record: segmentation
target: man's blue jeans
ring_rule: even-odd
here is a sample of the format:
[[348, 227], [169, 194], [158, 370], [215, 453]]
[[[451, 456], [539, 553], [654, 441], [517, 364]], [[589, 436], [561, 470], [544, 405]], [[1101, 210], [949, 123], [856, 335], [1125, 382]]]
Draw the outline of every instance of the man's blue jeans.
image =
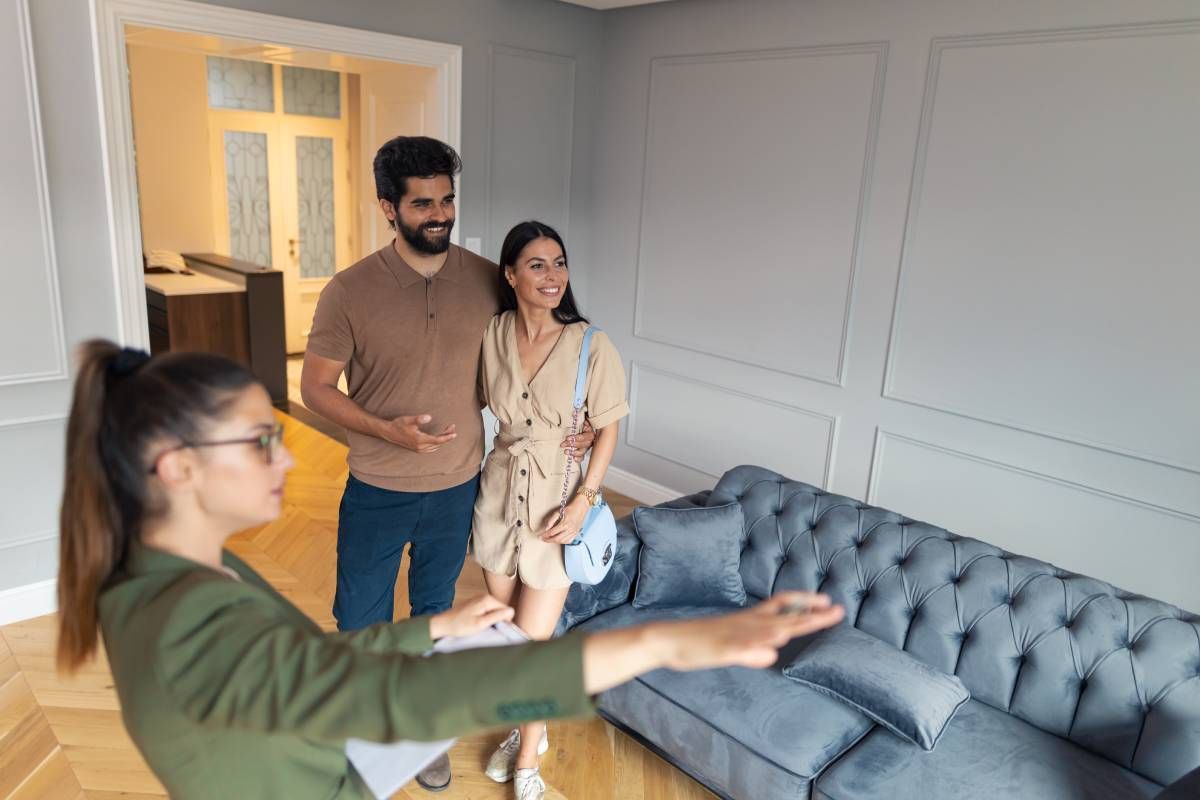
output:
[[456, 581], [464, 563], [479, 483], [478, 476], [459, 486], [432, 492], [399, 492], [371, 486], [350, 475], [340, 504], [337, 549], [337, 581], [333, 612], [340, 630], [356, 630], [378, 622], [393, 622], [394, 590], [405, 546], [409, 545], [409, 600], [413, 617], [447, 610], [453, 602]]

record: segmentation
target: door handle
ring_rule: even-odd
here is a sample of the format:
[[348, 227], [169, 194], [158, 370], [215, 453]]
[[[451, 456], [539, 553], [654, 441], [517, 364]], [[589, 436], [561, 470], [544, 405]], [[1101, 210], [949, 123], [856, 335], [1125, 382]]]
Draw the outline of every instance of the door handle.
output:
[[294, 258], [296, 256], [295, 245], [299, 243], [302, 243], [303, 239], [298, 236], [297, 238], [288, 238], [289, 256]]

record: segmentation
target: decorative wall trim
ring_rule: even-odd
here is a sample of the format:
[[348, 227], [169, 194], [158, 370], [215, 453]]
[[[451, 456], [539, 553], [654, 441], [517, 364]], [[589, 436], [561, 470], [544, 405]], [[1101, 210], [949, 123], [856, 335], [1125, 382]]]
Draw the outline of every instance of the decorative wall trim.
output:
[[1046, 429], [1009, 418], [993, 416], [981, 411], [951, 405], [909, 394], [901, 395], [894, 387], [899, 345], [897, 332], [902, 309], [904, 285], [915, 240], [942, 53], [955, 48], [1004, 46], [1037, 43], [1051, 43], [1100, 39], [1192, 34], [1200, 32], [1200, 20], [1184, 20], [1178, 22], [1126, 25], [1029, 32], [936, 38], [932, 40], [927, 72], [900, 263], [893, 303], [893, 313], [889, 334], [882, 394], [884, 398], [919, 406], [965, 418], [996, 425], [1189, 472], [1200, 473], [1200, 462], [1182, 462], [1065, 432]]
[[[111, 261], [117, 292], [118, 333], [125, 344], [149, 347], [140, 251], [141, 239], [133, 148], [131, 111], [124, 40], [124, 25], [131, 24], [243, 39], [248, 36], [272, 43], [434, 68], [445, 99], [444, 124], [447, 142], [461, 151], [462, 50], [459, 46], [206, 4], [189, 0], [92, 0], [91, 10], [104, 171], [111, 238]], [[452, 241], [457, 243], [461, 224], [452, 231]]]
[[0, 626], [54, 613], [57, 609], [57, 583], [56, 578], [1, 591], [0, 592]]
[[29, 534], [18, 538], [7, 540], [0, 540], [0, 551], [7, 549], [15, 548], [57, 539], [58, 535], [58, 530], [50, 530]]
[[607, 488], [625, 495], [637, 501], [642, 504], [651, 506], [677, 499], [688, 493], [675, 490], [641, 477], [622, 469], [610, 466], [606, 474], [604, 483]]
[[[865, 226], [865, 218], [874, 175], [873, 167], [880, 119], [888, 52], [887, 41], [861, 44], [824, 46], [659, 57], [651, 59], [647, 96], [646, 126], [643, 145], [642, 181], [637, 232], [637, 253], [635, 263], [635, 285], [634, 336], [639, 338], [744, 364], [840, 387], [845, 385], [846, 357]], [[644, 282], [641, 278], [644, 217], [649, 180], [654, 109], [653, 105], [656, 71], [660, 65], [786, 59], [851, 54], [875, 54], [876, 66], [861, 177], [857, 213], [836, 372], [832, 375], [811, 374], [797, 371], [730, 351], [699, 350], [684, 340], [647, 335], [642, 322]]]
[[1200, 523], [1200, 515], [1194, 514], [1148, 502], [1132, 497], [1112, 492], [1090, 485], [1068, 480], [1004, 462], [945, 447], [911, 437], [886, 431], [877, 427], [868, 486], [867, 503], [874, 505], [887, 442], [891, 440], [899, 441], [934, 452], [974, 462], [1071, 489], [1192, 522]]
[[489, 130], [488, 156], [486, 166], [486, 199], [484, 237], [484, 249], [491, 248], [498, 254], [502, 242], [490, 242], [492, 215], [493, 166], [496, 158], [495, 147], [495, 95], [496, 55], [501, 54], [568, 66], [570, 89], [569, 113], [567, 133], [568, 139], [568, 153], [564, 179], [564, 190], [567, 201], [567, 207], [564, 212], [564, 225], [560, 233], [565, 241], [569, 241], [570, 203], [574, 153], [574, 136], [576, 100], [576, 59], [571, 56], [493, 43], [489, 47], [488, 101], [487, 114]]
[[42, 266], [45, 271], [50, 298], [50, 323], [54, 339], [55, 367], [48, 371], [0, 376], [0, 386], [39, 383], [69, 379], [69, 360], [66, 349], [66, 338], [64, 330], [64, 315], [59, 285], [52, 210], [50, 200], [37, 82], [34, 52], [28, 0], [16, 0], [15, 6], [27, 105], [28, 124], [33, 148], [32, 158], [37, 194], [35, 201], [40, 214], [44, 254]]
[[68, 415], [64, 413], [0, 420], [0, 429], [30, 426], [55, 422], [63, 422], [67, 419]]
[[628, 447], [710, 477], [715, 481], [721, 477], [698, 467], [636, 443], [639, 375], [643, 371], [690, 383], [744, 400], [772, 406], [793, 413], [818, 419], [827, 423], [829, 432], [826, 444], [823, 475], [819, 486], [824, 489], [829, 487], [832, 481], [840, 422], [840, 417], [830, 415], [728, 388], [633, 361], [630, 370], [630, 405], [633, 410], [626, 428], [625, 443]]

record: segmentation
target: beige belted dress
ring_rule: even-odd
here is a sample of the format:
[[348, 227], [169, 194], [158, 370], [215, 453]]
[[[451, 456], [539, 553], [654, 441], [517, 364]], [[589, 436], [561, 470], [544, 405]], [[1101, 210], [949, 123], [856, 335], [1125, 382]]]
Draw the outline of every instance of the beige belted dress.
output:
[[[485, 332], [480, 363], [480, 397], [500, 422], [493, 449], [485, 461], [475, 508], [471, 544], [471, 555], [485, 570], [518, 578], [526, 585], [541, 589], [566, 587], [571, 584], [563, 566], [562, 545], [542, 542], [538, 534], [558, 513], [567, 458], [560, 445], [570, 432], [575, 383], [585, 323], [569, 324], [532, 380], [525, 383], [516, 341], [516, 313], [508, 310], [493, 319]], [[602, 331], [595, 331], [590, 342], [584, 412], [596, 431], [615, 423], [629, 413], [623, 365], [614, 346]], [[572, 497], [580, 479], [579, 464], [571, 469], [570, 492]]]

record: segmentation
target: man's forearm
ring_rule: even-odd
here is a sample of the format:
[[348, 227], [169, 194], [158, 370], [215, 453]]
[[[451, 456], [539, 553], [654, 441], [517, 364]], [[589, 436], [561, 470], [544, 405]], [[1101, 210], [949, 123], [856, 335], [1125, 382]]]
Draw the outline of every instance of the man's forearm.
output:
[[380, 437], [380, 429], [384, 421], [366, 411], [335, 386], [322, 385], [302, 391], [302, 398], [306, 406], [315, 413], [334, 423], [354, 432]]

